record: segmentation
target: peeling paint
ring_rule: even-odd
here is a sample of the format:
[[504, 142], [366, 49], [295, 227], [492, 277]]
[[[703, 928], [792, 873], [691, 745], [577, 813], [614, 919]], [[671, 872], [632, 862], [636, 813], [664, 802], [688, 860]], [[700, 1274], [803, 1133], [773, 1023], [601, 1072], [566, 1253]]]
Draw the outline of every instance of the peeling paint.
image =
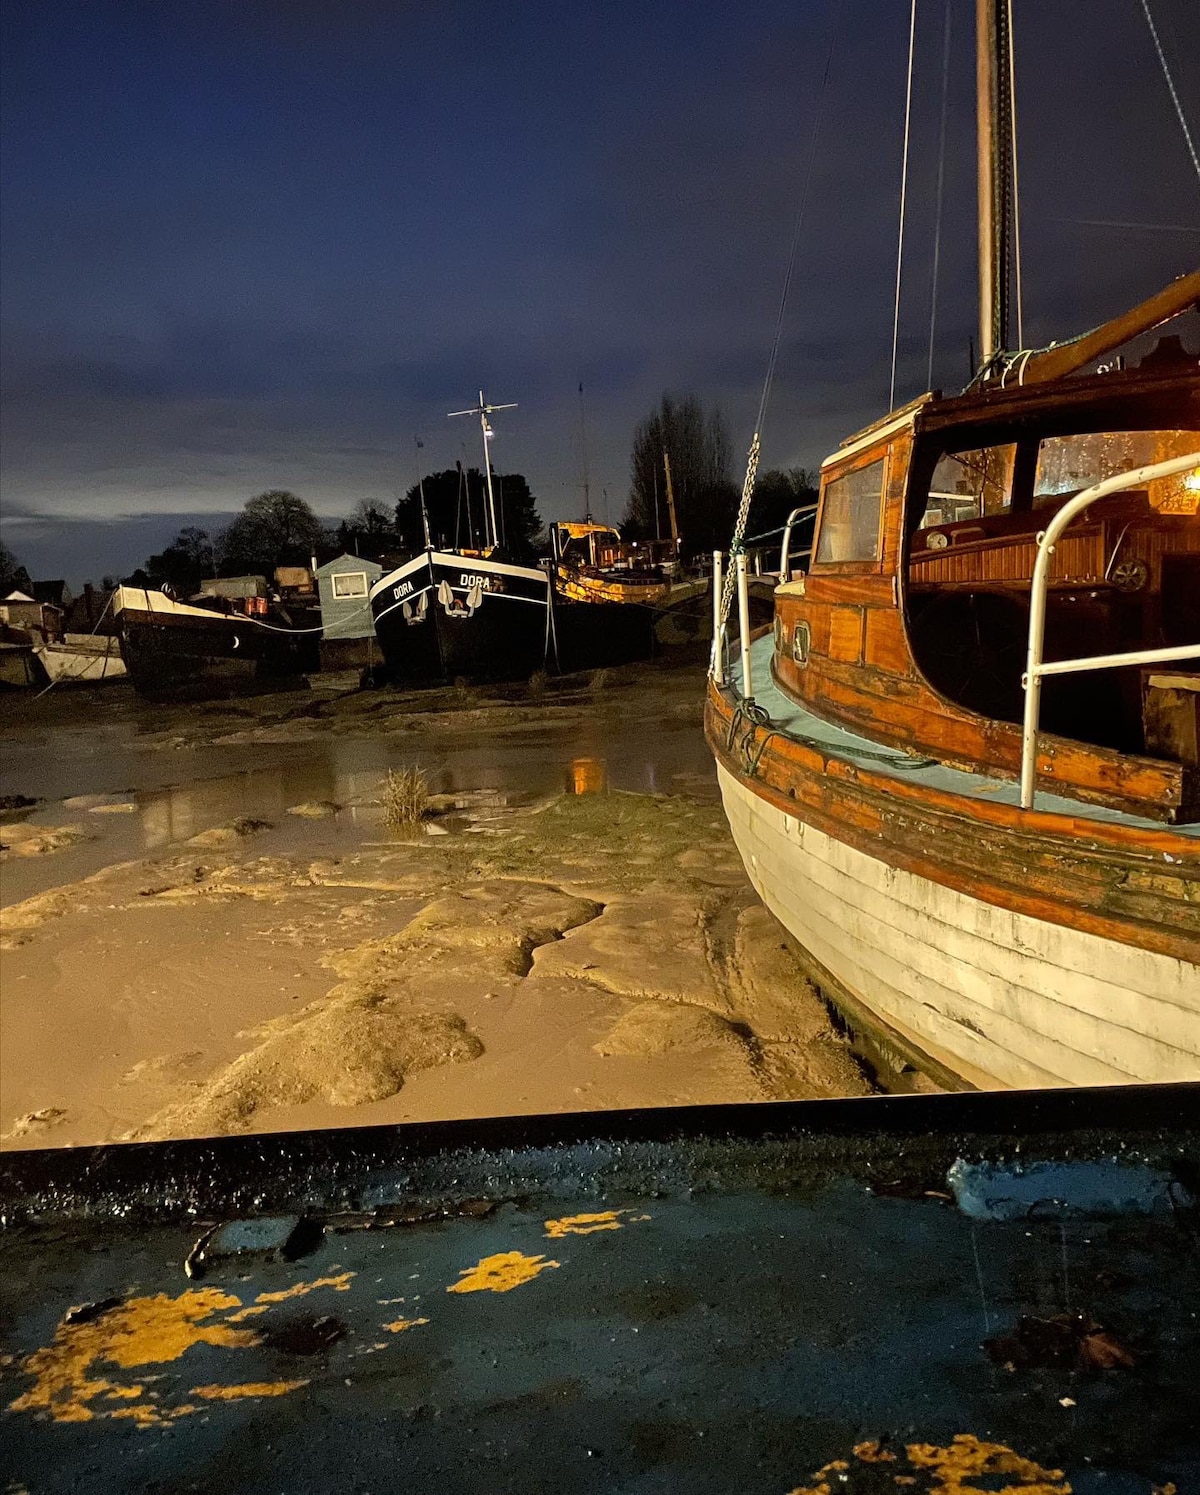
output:
[[547, 1269], [561, 1267], [561, 1262], [546, 1259], [543, 1255], [528, 1256], [518, 1251], [485, 1256], [475, 1267], [464, 1269], [460, 1274], [461, 1280], [447, 1287], [446, 1292], [465, 1293], [480, 1291], [507, 1292], [531, 1280]]

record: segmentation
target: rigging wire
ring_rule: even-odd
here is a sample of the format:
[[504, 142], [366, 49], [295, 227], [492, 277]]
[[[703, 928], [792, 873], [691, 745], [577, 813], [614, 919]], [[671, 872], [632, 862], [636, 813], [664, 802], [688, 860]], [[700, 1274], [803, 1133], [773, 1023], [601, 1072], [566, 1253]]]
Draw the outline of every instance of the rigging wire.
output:
[[940, 260], [940, 250], [944, 194], [944, 171], [945, 167], [951, 33], [952, 0], [946, 0], [944, 20], [942, 68], [942, 80], [933, 257], [932, 261], [928, 359], [926, 389], [933, 389], [933, 368]]
[[1011, 204], [1013, 228], [1013, 246], [1015, 281], [1015, 293], [1018, 348], [1024, 348], [1023, 320], [1022, 260], [1020, 225], [1017, 137], [1017, 114], [1015, 72], [1015, 47], [1013, 25], [1013, 0], [1007, 0], [1008, 108], [1010, 131], [1009, 147], [1011, 160]]
[[[844, 0], [834, 0], [828, 44], [816, 109], [811, 130], [802, 185], [768, 363], [747, 461], [747, 466], [739, 508], [730, 547], [731, 556], [742, 550], [751, 501], [757, 475], [762, 431], [776, 368], [788, 298], [794, 274], [812, 180], [817, 143], [823, 118], [831, 68]], [[735, 584], [735, 567], [730, 566], [725, 577], [720, 612], [720, 621], [723, 626], [730, 612]]]
[[898, 241], [895, 287], [895, 300], [889, 400], [889, 410], [895, 409], [895, 400], [902, 266], [906, 211], [906, 199], [911, 128], [911, 113], [914, 64], [917, 0], [911, 0], [907, 73]]
[[1199, 182], [1200, 182], [1200, 157], [1190, 131], [1185, 113], [1172, 76], [1149, 5], [1149, 0], [1140, 0], [1169, 93], [1183, 133], [1186, 146]]

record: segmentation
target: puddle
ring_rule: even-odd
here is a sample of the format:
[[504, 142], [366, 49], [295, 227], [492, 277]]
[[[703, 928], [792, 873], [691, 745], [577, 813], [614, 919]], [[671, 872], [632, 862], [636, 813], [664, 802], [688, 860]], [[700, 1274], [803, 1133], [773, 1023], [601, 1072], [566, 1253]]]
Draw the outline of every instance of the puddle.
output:
[[[377, 794], [388, 769], [417, 764], [427, 772], [431, 796], [467, 796], [466, 815], [442, 816], [440, 828], [451, 834], [476, 829], [487, 798], [494, 797], [495, 808], [549, 794], [600, 794], [618, 791], [716, 796], [715, 774], [697, 719], [683, 720], [666, 710], [661, 716], [589, 714], [576, 721], [513, 726], [500, 720], [461, 736], [339, 736], [288, 744], [207, 744], [176, 752], [138, 752], [131, 744], [128, 720], [119, 736], [108, 726], [91, 733], [74, 723], [55, 737], [52, 748], [7, 731], [0, 793], [42, 795], [36, 806], [7, 813], [3, 819], [50, 827], [79, 826], [87, 838], [44, 855], [6, 857], [0, 871], [0, 903], [10, 904], [119, 862], [170, 850], [209, 830], [249, 819], [270, 822], [249, 844], [263, 851], [346, 849], [358, 842], [386, 835]], [[681, 682], [672, 682], [677, 701]]]

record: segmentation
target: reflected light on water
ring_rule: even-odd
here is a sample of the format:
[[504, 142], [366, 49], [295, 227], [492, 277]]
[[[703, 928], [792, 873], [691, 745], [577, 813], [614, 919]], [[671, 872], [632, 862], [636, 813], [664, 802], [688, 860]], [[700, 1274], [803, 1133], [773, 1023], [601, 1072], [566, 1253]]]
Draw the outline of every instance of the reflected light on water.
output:
[[569, 766], [567, 779], [569, 791], [576, 795], [607, 792], [607, 769], [605, 760], [588, 757], [581, 757], [572, 760]]

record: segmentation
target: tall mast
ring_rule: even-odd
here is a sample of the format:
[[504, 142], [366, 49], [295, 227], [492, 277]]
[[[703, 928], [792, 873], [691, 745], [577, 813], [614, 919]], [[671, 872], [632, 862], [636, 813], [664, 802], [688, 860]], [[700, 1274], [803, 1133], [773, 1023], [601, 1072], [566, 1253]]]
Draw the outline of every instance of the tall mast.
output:
[[490, 535], [489, 544], [494, 548], [499, 542], [499, 536], [493, 492], [489, 446], [491, 431], [487, 416], [496, 411], [518, 407], [515, 403], [494, 405], [485, 402], [483, 391], [479, 390], [477, 407], [448, 413], [448, 418], [469, 415], [477, 415], [480, 419], [484, 456], [484, 471], [486, 480], [488, 503], [486, 519]]
[[580, 413], [580, 439], [582, 475], [584, 498], [584, 522], [591, 522], [592, 516], [590, 506], [590, 488], [585, 407], [584, 396], [584, 387], [582, 381], [578, 385]]
[[977, 150], [978, 186], [979, 356], [984, 367], [1008, 341], [1008, 296], [1009, 226], [1011, 211], [1011, 155], [1010, 36], [1007, 0], [976, 0]]

